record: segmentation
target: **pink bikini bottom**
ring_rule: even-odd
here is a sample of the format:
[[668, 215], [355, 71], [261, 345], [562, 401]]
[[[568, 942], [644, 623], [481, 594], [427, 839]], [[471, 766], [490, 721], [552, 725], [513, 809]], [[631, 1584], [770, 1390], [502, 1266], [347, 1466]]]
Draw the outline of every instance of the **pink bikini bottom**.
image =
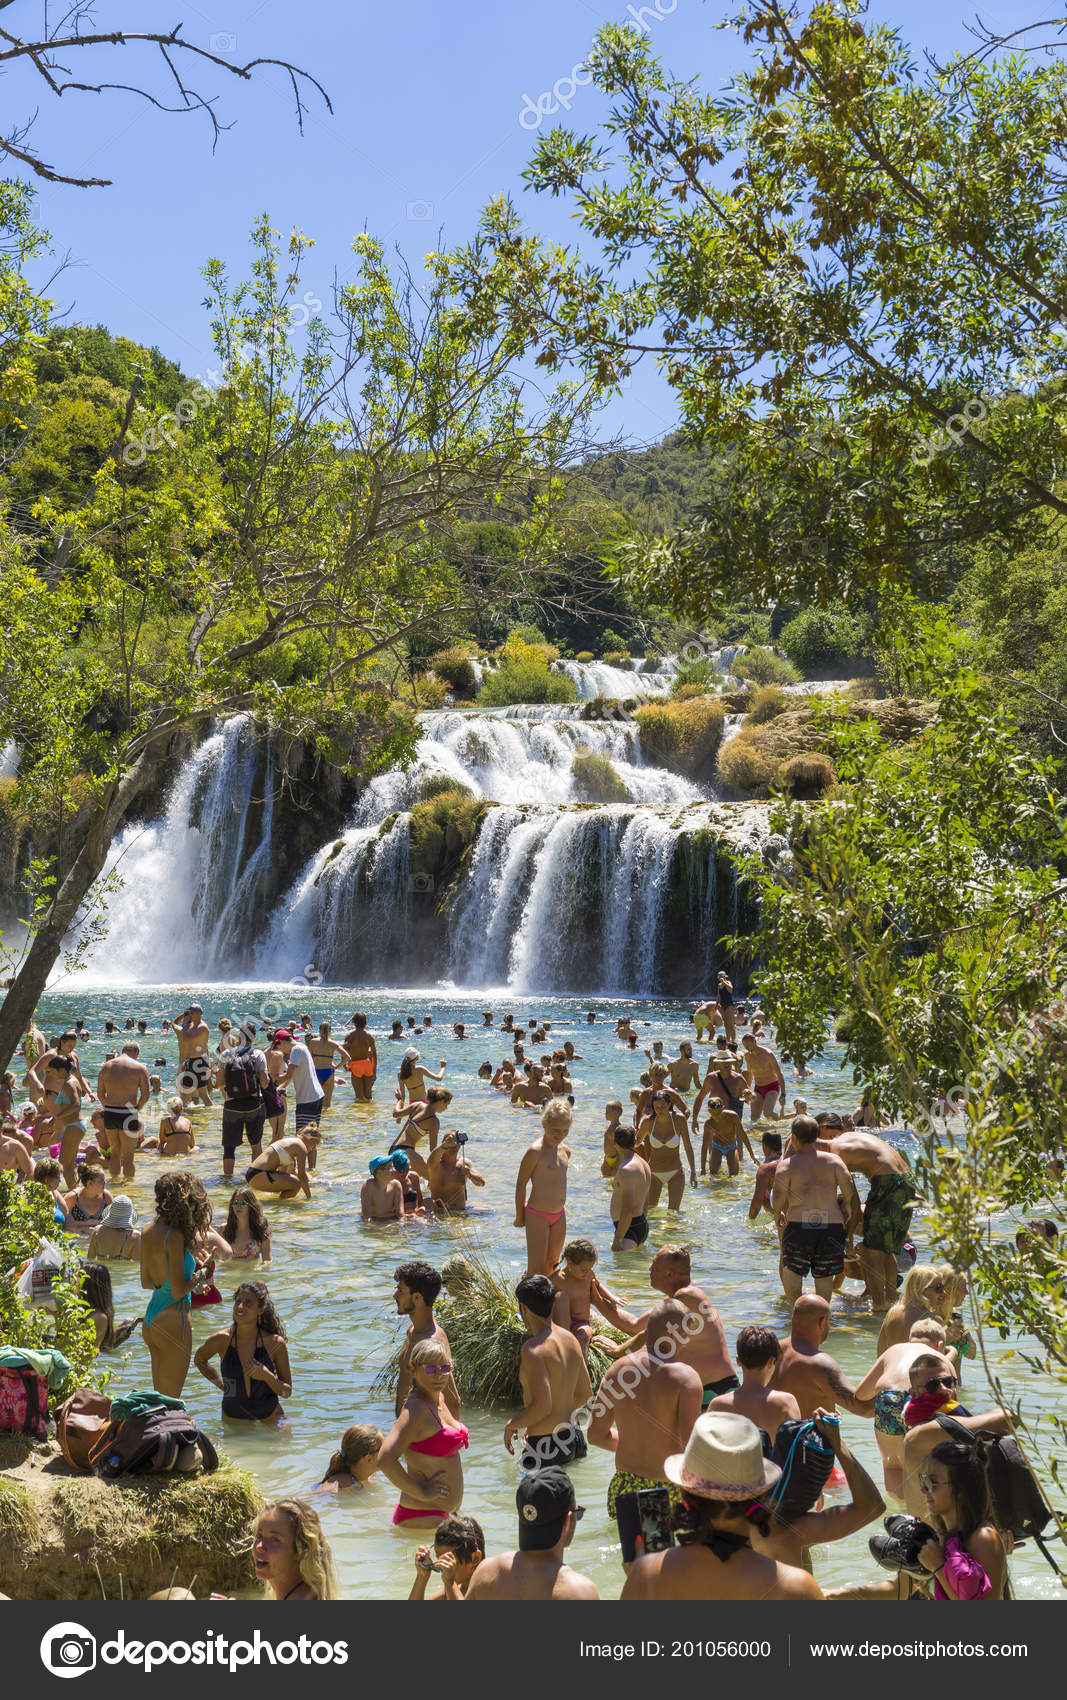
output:
[[421, 1510], [407, 1508], [398, 1503], [394, 1510], [392, 1521], [394, 1525], [399, 1525], [413, 1519], [431, 1519], [436, 1523], [440, 1523], [448, 1513], [431, 1509]]
[[565, 1215], [565, 1208], [551, 1213], [538, 1210], [528, 1204], [525, 1208], [525, 1215], [533, 1215], [543, 1219], [551, 1226], [560, 1220]]

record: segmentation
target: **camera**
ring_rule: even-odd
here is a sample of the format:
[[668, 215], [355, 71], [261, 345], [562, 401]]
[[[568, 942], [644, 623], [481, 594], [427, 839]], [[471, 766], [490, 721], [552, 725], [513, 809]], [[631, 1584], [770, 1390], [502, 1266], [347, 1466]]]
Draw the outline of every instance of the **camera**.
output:
[[96, 1660], [96, 1646], [93, 1636], [70, 1633], [64, 1633], [57, 1637], [49, 1647], [48, 1660], [53, 1668], [59, 1670], [86, 1670], [94, 1667]]

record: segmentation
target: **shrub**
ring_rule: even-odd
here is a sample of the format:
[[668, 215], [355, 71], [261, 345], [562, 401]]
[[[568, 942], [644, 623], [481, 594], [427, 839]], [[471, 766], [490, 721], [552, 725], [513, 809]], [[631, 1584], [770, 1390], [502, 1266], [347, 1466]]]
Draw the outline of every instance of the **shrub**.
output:
[[629, 651], [622, 649], [604, 651], [601, 656], [601, 660], [606, 664], [614, 666], [623, 666], [629, 663], [631, 657]]
[[433, 655], [430, 660], [430, 666], [434, 674], [448, 683], [454, 691], [461, 695], [473, 696], [477, 683], [477, 677], [469, 651], [464, 646], [454, 645]]
[[675, 701], [689, 701], [706, 696], [708, 693], [706, 687], [699, 683], [694, 682], [672, 687], [671, 695]]
[[743, 729], [726, 743], [719, 751], [717, 769], [720, 780], [731, 789], [748, 792], [762, 791], [767, 788], [779, 764], [775, 757], [766, 750], [749, 731]]
[[759, 685], [785, 685], [799, 682], [801, 675], [791, 663], [767, 648], [757, 645], [746, 650], [733, 664], [733, 671], [737, 677], [751, 680]]
[[619, 699], [598, 695], [583, 702], [580, 715], [582, 720], [601, 720], [605, 719], [628, 720], [632, 717], [628, 711], [635, 704], [629, 699], [625, 702]]
[[626, 640], [610, 628], [606, 628], [602, 634], [600, 655], [606, 660], [609, 653], [616, 652], [628, 654], [626, 647]]
[[724, 711], [715, 699], [704, 697], [691, 700], [649, 703], [638, 708], [635, 713], [642, 747], [646, 754], [671, 769], [695, 779], [710, 774], [722, 738]]
[[747, 716], [748, 723], [758, 725], [765, 723], [788, 711], [792, 705], [790, 700], [777, 685], [767, 685], [760, 688], [756, 693]]
[[596, 803], [632, 802], [631, 793], [610, 760], [603, 755], [582, 749], [572, 758], [571, 773], [576, 787], [584, 800]]
[[847, 664], [867, 650], [870, 633], [869, 623], [864, 616], [852, 613], [841, 604], [824, 609], [813, 607], [805, 608], [782, 628], [779, 645], [804, 674]]
[[530, 645], [536, 645], [546, 643], [545, 633], [533, 623], [520, 623], [511, 629], [504, 647], [513, 640]]
[[577, 662], [585, 664], [590, 663], [595, 659], [593, 652], [587, 650], [583, 650], [578, 652], [575, 658]]
[[477, 794], [470, 788], [444, 773], [429, 775], [423, 783], [421, 794], [421, 801], [429, 801], [452, 792], [474, 798]]
[[709, 658], [698, 658], [681, 662], [672, 678], [671, 695], [679, 698], [688, 687], [697, 686], [700, 694], [706, 694], [713, 686], [721, 681], [722, 676], [714, 663]]
[[410, 684], [410, 694], [417, 707], [433, 709], [442, 707], [448, 694], [448, 687], [444, 680], [431, 673], [421, 673], [415, 675]]
[[825, 796], [832, 788], [836, 780], [836, 774], [832, 761], [826, 755], [810, 752], [794, 756], [781, 767], [777, 776], [777, 784], [794, 798], [802, 800]]
[[410, 814], [410, 858], [413, 877], [421, 876], [425, 883], [415, 889], [433, 891], [450, 879], [464, 853], [475, 840], [487, 803], [477, 798], [465, 787], [453, 787], [415, 805]]
[[512, 634], [502, 648], [499, 668], [485, 677], [478, 700], [484, 706], [501, 706], [521, 702], [543, 703], [576, 701], [577, 692], [571, 680], [563, 673], [551, 671], [541, 645], [530, 645]]
[[77, 1386], [104, 1385], [107, 1378], [93, 1369], [97, 1355], [96, 1333], [89, 1308], [81, 1296], [82, 1271], [72, 1239], [56, 1226], [52, 1197], [40, 1183], [17, 1184], [13, 1172], [0, 1173], [0, 1273], [20, 1266], [35, 1254], [40, 1237], [47, 1238], [64, 1250], [64, 1264], [52, 1290], [57, 1304], [55, 1314], [40, 1306], [31, 1309], [22, 1302], [13, 1282], [0, 1278], [0, 1343], [35, 1350], [58, 1349], [70, 1362], [72, 1373], [68, 1382], [54, 1391], [57, 1400]]

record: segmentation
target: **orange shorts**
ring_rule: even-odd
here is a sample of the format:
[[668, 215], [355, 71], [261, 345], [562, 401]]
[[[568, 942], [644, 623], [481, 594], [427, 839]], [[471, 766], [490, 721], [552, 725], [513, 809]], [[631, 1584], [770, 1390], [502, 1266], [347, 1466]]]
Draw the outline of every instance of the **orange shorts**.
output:
[[374, 1063], [371, 1058], [351, 1060], [348, 1066], [351, 1074], [354, 1078], [364, 1078], [374, 1075]]

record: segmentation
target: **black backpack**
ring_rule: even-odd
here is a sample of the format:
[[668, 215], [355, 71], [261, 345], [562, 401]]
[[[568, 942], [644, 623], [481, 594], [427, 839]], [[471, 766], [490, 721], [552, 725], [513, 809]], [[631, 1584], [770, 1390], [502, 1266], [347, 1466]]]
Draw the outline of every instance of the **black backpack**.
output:
[[950, 1416], [936, 1412], [936, 1420], [951, 1439], [975, 1448], [984, 1463], [992, 1521], [998, 1529], [1012, 1534], [1017, 1542], [1033, 1537], [1052, 1566], [1057, 1568], [1041, 1537], [1052, 1516], [1034, 1476], [1013, 1436], [996, 1434], [989, 1430], [970, 1431]]
[[257, 1064], [251, 1049], [227, 1058], [224, 1073], [226, 1099], [238, 1100], [260, 1099], [261, 1091]]
[[205, 1474], [214, 1473], [219, 1467], [218, 1456], [213, 1444], [184, 1409], [156, 1408], [111, 1424], [90, 1452], [90, 1463], [94, 1472], [105, 1479], [134, 1474], [192, 1472], [200, 1466]]
[[802, 1515], [815, 1505], [834, 1467], [834, 1453], [811, 1419], [785, 1419], [779, 1424], [769, 1456], [781, 1468], [781, 1474], [774, 1486], [763, 1498], [765, 1505], [780, 1519], [785, 1520]]

